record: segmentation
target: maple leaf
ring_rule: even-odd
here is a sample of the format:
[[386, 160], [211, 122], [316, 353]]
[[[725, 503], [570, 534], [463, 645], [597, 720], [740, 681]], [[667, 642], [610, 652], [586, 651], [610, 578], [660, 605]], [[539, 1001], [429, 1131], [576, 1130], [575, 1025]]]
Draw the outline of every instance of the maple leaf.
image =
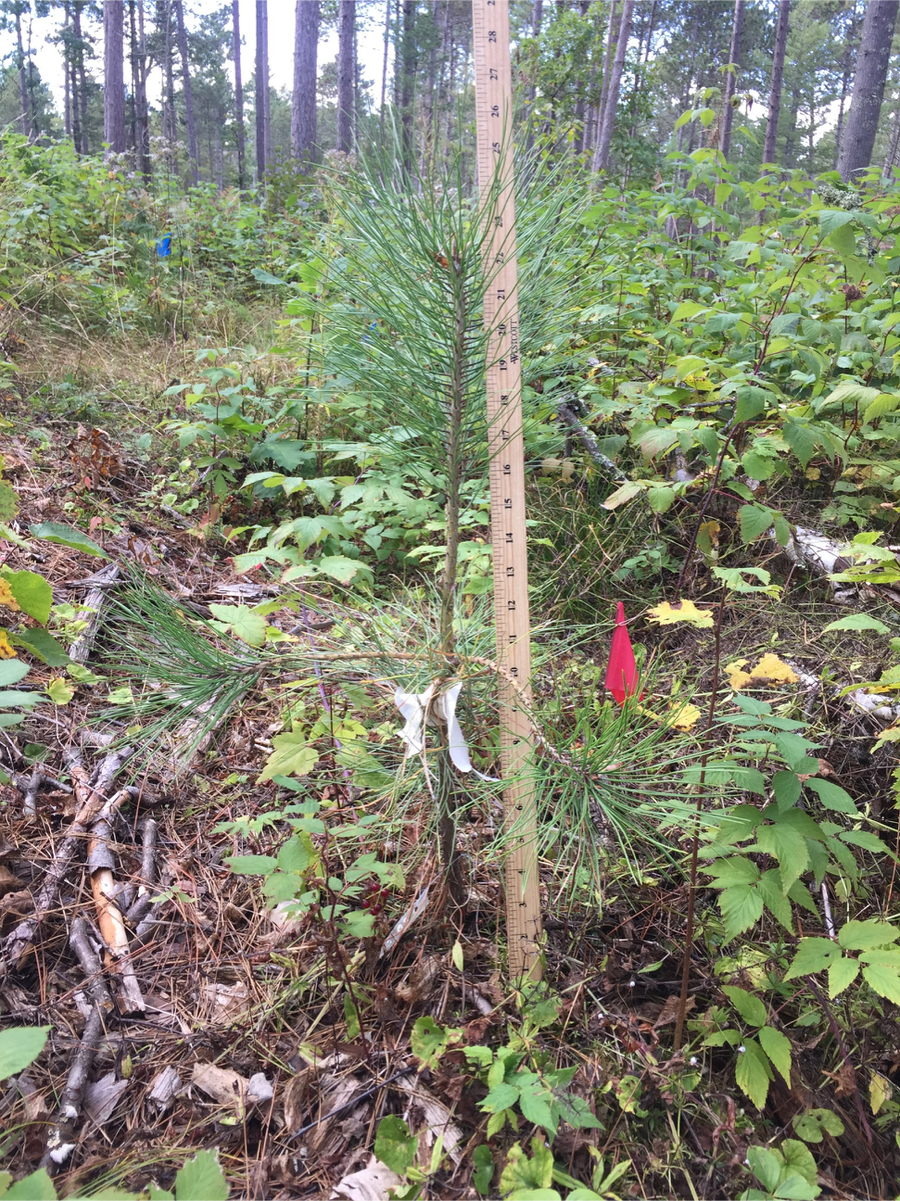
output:
[[649, 619], [659, 625], [670, 625], [680, 623], [686, 623], [698, 628], [712, 628], [714, 624], [712, 610], [699, 610], [693, 601], [687, 600], [673, 604], [665, 602], [648, 611]]
[[770, 652], [764, 655], [756, 665], [748, 670], [744, 669], [749, 660], [745, 659], [737, 660], [726, 666], [725, 671], [731, 688], [736, 691], [753, 686], [763, 686], [776, 687], [783, 684], [797, 683], [798, 677], [790, 666]]
[[735, 661], [729, 664], [725, 667], [725, 673], [728, 677], [730, 687], [735, 691], [739, 691], [751, 682], [751, 674], [743, 669], [749, 660], [744, 658]]
[[683, 731], [690, 731], [701, 717], [701, 711], [696, 705], [685, 703], [671, 709], [670, 725], [675, 729]]

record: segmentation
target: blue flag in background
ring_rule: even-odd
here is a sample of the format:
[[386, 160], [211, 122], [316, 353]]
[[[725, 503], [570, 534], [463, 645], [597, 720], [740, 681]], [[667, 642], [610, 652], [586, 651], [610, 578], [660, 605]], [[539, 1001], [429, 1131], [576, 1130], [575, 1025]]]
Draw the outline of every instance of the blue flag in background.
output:
[[156, 253], [159, 258], [171, 257], [171, 246], [172, 234], [166, 234], [156, 241]]

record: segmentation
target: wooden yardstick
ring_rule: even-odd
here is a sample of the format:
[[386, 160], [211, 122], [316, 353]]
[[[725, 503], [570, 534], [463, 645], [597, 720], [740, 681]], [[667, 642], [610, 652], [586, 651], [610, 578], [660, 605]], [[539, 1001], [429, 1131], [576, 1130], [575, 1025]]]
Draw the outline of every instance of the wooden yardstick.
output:
[[518, 687], [501, 674], [499, 681], [501, 766], [504, 786], [505, 825], [510, 841], [506, 866], [506, 907], [510, 973], [513, 978], [541, 976], [540, 941], [541, 927], [534, 783], [531, 771], [532, 738], [529, 714], [531, 669], [523, 432], [512, 132], [512, 97], [508, 0], [472, 0], [476, 103], [477, 163], [484, 218], [487, 224], [483, 249], [485, 278], [484, 319], [488, 336], [486, 377], [495, 617], [498, 663]]

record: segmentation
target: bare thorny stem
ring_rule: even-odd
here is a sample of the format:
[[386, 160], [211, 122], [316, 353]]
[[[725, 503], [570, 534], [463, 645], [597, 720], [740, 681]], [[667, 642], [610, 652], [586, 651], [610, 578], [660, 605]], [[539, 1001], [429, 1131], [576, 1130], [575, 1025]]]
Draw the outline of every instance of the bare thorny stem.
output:
[[726, 592], [723, 587], [719, 603], [715, 626], [715, 652], [712, 687], [706, 725], [706, 748], [701, 760], [691, 852], [688, 901], [683, 956], [681, 985], [673, 1044], [676, 1053], [681, 1048], [686, 1014], [694, 933], [694, 922], [699, 846], [699, 825], [706, 768], [711, 750], [710, 734], [715, 715], [718, 693], [718, 685], [721, 651], [721, 630]]

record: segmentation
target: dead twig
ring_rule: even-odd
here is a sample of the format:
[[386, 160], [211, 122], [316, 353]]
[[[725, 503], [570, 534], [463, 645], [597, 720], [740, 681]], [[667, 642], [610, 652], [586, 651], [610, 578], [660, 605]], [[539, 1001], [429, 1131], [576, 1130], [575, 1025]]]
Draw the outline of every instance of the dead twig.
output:
[[86, 596], [76, 615], [79, 620], [85, 620], [87, 625], [70, 646], [69, 655], [74, 662], [83, 664], [87, 662], [100, 625], [102, 610], [109, 589], [117, 580], [121, 571], [117, 564], [109, 564], [89, 579], [93, 586]]

